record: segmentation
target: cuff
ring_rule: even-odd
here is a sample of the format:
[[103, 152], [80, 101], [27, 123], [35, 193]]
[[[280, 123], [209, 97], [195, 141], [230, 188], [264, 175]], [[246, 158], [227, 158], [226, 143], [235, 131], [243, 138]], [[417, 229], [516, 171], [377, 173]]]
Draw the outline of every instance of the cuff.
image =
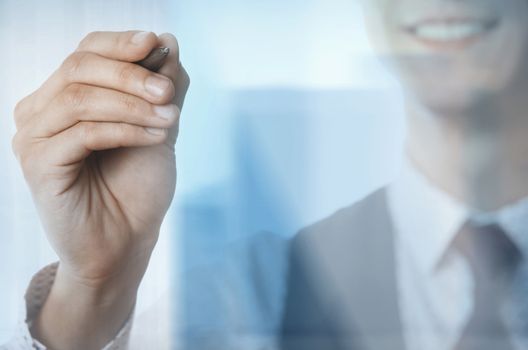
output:
[[[36, 274], [32, 279], [26, 292], [25, 297], [26, 317], [24, 321], [19, 324], [15, 336], [11, 342], [7, 344], [6, 349], [13, 350], [25, 350], [29, 349], [42, 350], [46, 350], [46, 347], [31, 337], [30, 329], [33, 321], [38, 314], [48, 296], [54, 281], [58, 266], [58, 262], [45, 267]], [[132, 324], [133, 312], [132, 312], [125, 324], [114, 339], [102, 349], [107, 350], [127, 349]]]

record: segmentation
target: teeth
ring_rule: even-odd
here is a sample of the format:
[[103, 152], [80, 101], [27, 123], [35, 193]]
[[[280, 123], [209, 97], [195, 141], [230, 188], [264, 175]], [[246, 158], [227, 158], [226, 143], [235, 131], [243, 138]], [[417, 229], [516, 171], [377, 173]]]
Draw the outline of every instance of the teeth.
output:
[[414, 31], [415, 35], [425, 39], [440, 41], [453, 41], [466, 39], [482, 33], [488, 28], [482, 23], [443, 23], [439, 24], [426, 24], [416, 27]]

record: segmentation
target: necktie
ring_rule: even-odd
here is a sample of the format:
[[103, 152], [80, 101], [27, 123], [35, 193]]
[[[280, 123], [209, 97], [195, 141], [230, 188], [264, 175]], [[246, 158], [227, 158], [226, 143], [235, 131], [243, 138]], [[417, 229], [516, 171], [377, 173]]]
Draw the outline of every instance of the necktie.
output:
[[509, 334], [500, 313], [502, 302], [511, 284], [513, 275], [521, 257], [519, 250], [498, 225], [478, 226], [472, 223], [467, 223], [461, 230], [455, 238], [453, 245], [464, 257], [469, 265], [474, 279], [473, 302], [473, 310], [455, 350], [513, 350]]

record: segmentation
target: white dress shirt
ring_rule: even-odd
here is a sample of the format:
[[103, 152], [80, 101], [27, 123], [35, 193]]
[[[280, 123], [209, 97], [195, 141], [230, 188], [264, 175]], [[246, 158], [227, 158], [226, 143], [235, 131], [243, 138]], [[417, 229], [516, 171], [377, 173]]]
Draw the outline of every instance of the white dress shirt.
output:
[[[450, 242], [469, 218], [483, 224], [497, 223], [519, 248], [524, 256], [528, 258], [528, 198], [515, 204], [490, 213], [480, 213], [455, 200], [437, 188], [415, 169], [409, 161], [405, 161], [397, 178], [389, 188], [389, 206], [396, 229], [396, 244], [397, 272], [399, 287], [399, 298], [405, 339], [408, 350], [450, 350], [457, 343], [472, 312], [473, 298], [473, 279], [470, 268], [463, 256], [449, 248]], [[503, 309], [504, 320], [511, 333], [515, 349], [528, 349], [528, 292], [528, 259], [524, 259], [515, 277], [513, 291], [511, 297]]]

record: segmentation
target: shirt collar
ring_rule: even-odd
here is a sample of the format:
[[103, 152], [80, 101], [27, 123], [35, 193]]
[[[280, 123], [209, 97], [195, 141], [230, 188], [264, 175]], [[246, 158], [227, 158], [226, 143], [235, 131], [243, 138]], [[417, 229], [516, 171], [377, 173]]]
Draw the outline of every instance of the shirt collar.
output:
[[391, 211], [396, 229], [397, 239], [415, 258], [418, 265], [428, 271], [433, 271], [441, 259], [455, 235], [468, 218], [469, 212], [466, 206], [452, 198], [429, 182], [411, 163], [408, 159], [405, 159], [398, 175], [388, 190], [389, 207]]
[[494, 223], [500, 225], [524, 255], [528, 258], [528, 197], [522, 200], [493, 212], [482, 213], [472, 209], [463, 203], [455, 199], [435, 186], [413, 166], [409, 160], [405, 158], [399, 173], [395, 180], [388, 189], [388, 196], [389, 206], [395, 224], [397, 237], [401, 243], [415, 258], [418, 265], [428, 271], [433, 272], [447, 252], [450, 244], [464, 223], [469, 219], [484, 225]]

